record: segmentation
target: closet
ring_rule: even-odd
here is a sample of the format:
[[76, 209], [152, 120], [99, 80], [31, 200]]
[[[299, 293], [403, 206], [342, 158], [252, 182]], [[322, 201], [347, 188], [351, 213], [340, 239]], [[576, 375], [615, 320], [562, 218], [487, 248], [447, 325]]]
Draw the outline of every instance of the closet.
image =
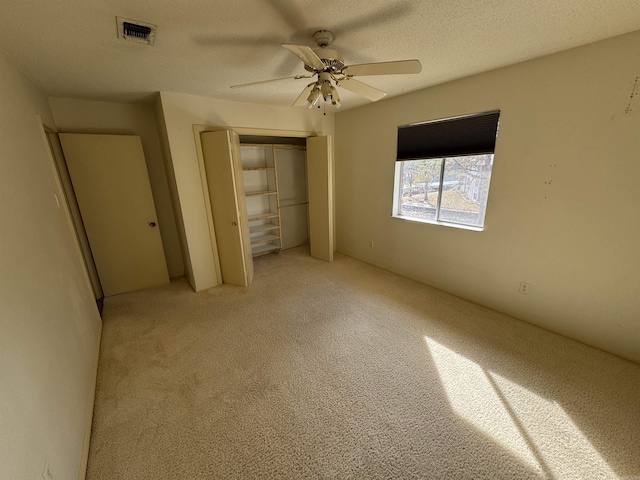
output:
[[242, 166], [252, 253], [254, 257], [305, 244], [309, 241], [306, 151], [304, 139], [293, 139], [287, 144], [253, 143], [258, 139], [251, 137], [245, 138], [241, 136], [240, 154]]
[[207, 209], [210, 216], [210, 227], [222, 282], [245, 286], [250, 285], [253, 279], [253, 257], [308, 243], [312, 257], [328, 261], [333, 261], [332, 183], [330, 136], [316, 136], [288, 139], [288, 143], [275, 143], [280, 137], [270, 138], [270, 143], [256, 142], [254, 138], [243, 138], [242, 145], [238, 133], [232, 130], [208, 130], [203, 126], [194, 126], [201, 163], [203, 187], [208, 195]]

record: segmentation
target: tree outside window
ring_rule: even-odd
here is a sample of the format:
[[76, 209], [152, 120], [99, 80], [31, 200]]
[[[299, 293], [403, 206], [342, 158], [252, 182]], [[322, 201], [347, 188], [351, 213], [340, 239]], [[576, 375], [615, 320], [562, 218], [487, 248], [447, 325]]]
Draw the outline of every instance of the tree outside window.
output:
[[397, 161], [401, 170], [402, 192], [396, 192], [399, 196], [397, 216], [414, 219], [483, 227], [493, 159], [493, 154], [486, 154], [436, 159]]

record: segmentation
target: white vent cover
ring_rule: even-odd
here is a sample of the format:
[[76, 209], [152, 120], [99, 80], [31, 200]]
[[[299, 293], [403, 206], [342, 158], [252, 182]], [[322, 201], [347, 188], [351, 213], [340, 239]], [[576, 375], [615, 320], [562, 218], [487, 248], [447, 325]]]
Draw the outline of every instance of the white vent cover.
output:
[[116, 17], [117, 23], [117, 30], [118, 38], [138, 43], [154, 45], [157, 26], [152, 24], [147, 23], [121, 17]]

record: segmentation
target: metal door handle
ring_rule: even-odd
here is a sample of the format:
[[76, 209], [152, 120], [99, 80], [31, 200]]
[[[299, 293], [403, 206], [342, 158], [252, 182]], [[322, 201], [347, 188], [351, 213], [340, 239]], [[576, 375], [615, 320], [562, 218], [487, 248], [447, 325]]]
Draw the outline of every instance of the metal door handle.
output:
[[236, 226], [237, 224], [238, 223], [234, 221], [233, 223], [232, 221], [232, 226]]
[[154, 226], [155, 228], [156, 224], [155, 222], [151, 222], [150, 221], [149, 226], [153, 228]]

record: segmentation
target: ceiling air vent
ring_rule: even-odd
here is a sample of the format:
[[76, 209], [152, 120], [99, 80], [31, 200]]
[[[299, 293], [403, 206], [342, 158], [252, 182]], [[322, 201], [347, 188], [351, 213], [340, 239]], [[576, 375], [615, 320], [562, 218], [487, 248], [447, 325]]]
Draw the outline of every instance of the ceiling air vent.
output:
[[156, 25], [116, 16], [117, 24], [118, 37], [128, 41], [145, 44], [152, 45], [154, 44], [157, 27]]

